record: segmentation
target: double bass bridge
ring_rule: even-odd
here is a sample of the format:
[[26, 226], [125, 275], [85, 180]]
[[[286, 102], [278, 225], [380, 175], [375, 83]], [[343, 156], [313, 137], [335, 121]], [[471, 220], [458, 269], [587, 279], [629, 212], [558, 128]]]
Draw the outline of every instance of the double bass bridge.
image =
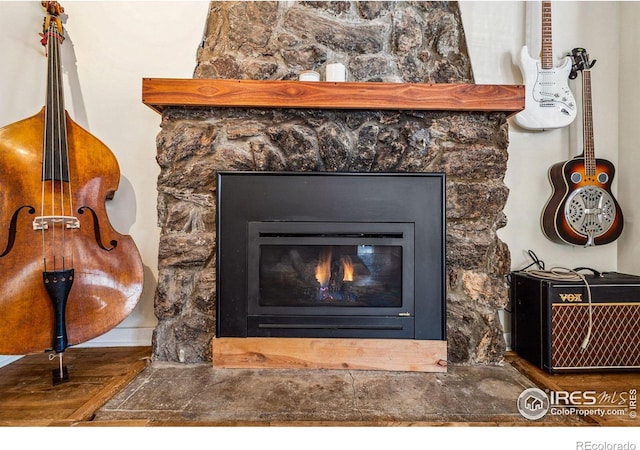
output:
[[45, 230], [49, 229], [50, 225], [61, 225], [68, 229], [80, 229], [80, 221], [75, 216], [53, 215], [48, 216], [37, 216], [33, 221], [33, 229], [37, 231], [40, 230]]

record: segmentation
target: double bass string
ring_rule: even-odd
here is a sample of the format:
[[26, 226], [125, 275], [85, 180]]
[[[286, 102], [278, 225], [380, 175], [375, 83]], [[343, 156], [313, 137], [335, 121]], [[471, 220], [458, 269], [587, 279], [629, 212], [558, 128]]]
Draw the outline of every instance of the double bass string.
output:
[[[48, 271], [47, 262], [47, 257], [52, 256], [54, 271], [56, 267], [56, 257], [47, 252], [47, 243], [46, 236], [49, 222], [52, 226], [49, 230], [49, 237], [51, 241], [49, 248], [55, 249], [55, 245], [56, 229], [55, 224], [46, 219], [47, 216], [53, 217], [56, 215], [55, 206], [55, 185], [56, 145], [54, 127], [57, 121], [55, 115], [57, 104], [54, 94], [57, 81], [57, 73], [54, 61], [57, 56], [55, 41], [54, 28], [56, 25], [54, 20], [49, 19], [49, 28], [44, 30], [46, 43], [48, 67], [47, 74], [47, 99], [44, 144], [45, 148], [43, 153], [48, 160], [43, 161], [43, 169], [44, 173], [42, 185], [42, 217], [46, 224], [42, 228], [43, 250], [45, 271]], [[49, 205], [50, 210], [46, 212], [46, 199], [45, 194], [47, 179], [51, 183]]]
[[[45, 35], [48, 60], [48, 104], [46, 110], [46, 122], [44, 143], [45, 147], [44, 151], [49, 159], [49, 163], [43, 165], [43, 171], [49, 171], [43, 175], [42, 202], [42, 216], [47, 217], [44, 210], [45, 206], [45, 181], [49, 179], [51, 183], [50, 202], [50, 239], [54, 271], [58, 263], [62, 264], [62, 269], [66, 269], [67, 233], [68, 224], [67, 219], [73, 213], [72, 198], [72, 190], [68, 164], [69, 158], [63, 92], [61, 88], [62, 78], [62, 73], [60, 65], [60, 45], [64, 38], [62, 28], [58, 18], [50, 19], [49, 29], [45, 31]], [[47, 263], [47, 241], [45, 235], [46, 226], [42, 228], [43, 249], [45, 256], [45, 271]], [[60, 253], [58, 254], [57, 238], [57, 225], [60, 225]]]
[[[60, 214], [63, 218], [67, 215], [65, 197], [65, 186], [64, 182], [67, 181], [67, 185], [70, 186], [69, 171], [65, 165], [68, 164], [68, 147], [66, 144], [66, 134], [65, 111], [63, 93], [63, 89], [60, 88], [63, 82], [62, 77], [62, 71], [60, 65], [61, 58], [60, 49], [63, 38], [63, 32], [60, 28], [56, 31], [54, 27], [54, 37], [53, 46], [56, 53], [54, 60], [57, 88], [54, 92], [58, 93], [56, 100], [57, 104], [55, 109], [56, 113], [55, 117], [56, 121], [55, 131], [57, 156], [60, 199]], [[60, 256], [62, 260], [62, 269], [66, 268], [65, 262], [66, 242], [66, 222], [63, 220], [61, 227], [62, 252]], [[56, 18], [56, 23], [61, 27], [59, 18]], [[69, 195], [69, 201], [71, 201], [71, 195]], [[67, 176], [65, 178], [65, 168]], [[71, 214], [72, 210], [68, 212]]]
[[[53, 180], [53, 173], [51, 173], [51, 164], [47, 164], [47, 157], [49, 161], [53, 161], [53, 146], [51, 143], [51, 137], [52, 133], [51, 128], [53, 108], [53, 99], [51, 98], [53, 78], [52, 57], [51, 59], [52, 46], [50, 38], [52, 25], [50, 21], [49, 28], [44, 30], [43, 40], [42, 42], [45, 46], [48, 65], [47, 74], [47, 98], [45, 112], [45, 119], [44, 138], [43, 143], [44, 147], [43, 152], [42, 177], [41, 208], [41, 215], [44, 219], [46, 211], [46, 199], [45, 195], [46, 187], [46, 180], [49, 179]], [[41, 230], [44, 265], [44, 270], [47, 271], [46, 232], [46, 227], [42, 225]], [[54, 197], [52, 187], [51, 198], [52, 202]]]

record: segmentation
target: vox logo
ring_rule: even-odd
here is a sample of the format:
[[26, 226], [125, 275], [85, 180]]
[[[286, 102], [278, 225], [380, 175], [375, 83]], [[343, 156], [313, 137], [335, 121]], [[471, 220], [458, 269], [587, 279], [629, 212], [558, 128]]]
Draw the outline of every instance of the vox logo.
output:
[[559, 295], [562, 301], [565, 302], [582, 302], [582, 294], [580, 293], [560, 293]]

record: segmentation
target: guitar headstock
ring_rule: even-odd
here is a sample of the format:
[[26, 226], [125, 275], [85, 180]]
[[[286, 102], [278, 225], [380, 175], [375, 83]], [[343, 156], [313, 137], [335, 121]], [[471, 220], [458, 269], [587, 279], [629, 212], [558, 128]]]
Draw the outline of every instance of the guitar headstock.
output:
[[592, 68], [595, 64], [597, 60], [589, 61], [589, 55], [585, 48], [574, 48], [569, 56], [571, 57], [572, 61], [572, 67], [571, 72], [569, 76], [570, 79], [575, 79], [579, 71], [588, 70]]

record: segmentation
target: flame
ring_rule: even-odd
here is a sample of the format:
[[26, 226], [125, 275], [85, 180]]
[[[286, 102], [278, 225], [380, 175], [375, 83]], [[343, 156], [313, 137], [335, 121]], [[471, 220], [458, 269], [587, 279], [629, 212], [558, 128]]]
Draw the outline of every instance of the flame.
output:
[[351, 259], [348, 255], [344, 255], [341, 260], [343, 265], [344, 273], [343, 277], [343, 281], [353, 281], [354, 270], [354, 266]]
[[331, 247], [324, 247], [321, 251], [318, 263], [315, 269], [315, 274], [316, 280], [320, 283], [322, 287], [326, 287], [330, 281], [331, 275], [331, 265], [332, 251]]

